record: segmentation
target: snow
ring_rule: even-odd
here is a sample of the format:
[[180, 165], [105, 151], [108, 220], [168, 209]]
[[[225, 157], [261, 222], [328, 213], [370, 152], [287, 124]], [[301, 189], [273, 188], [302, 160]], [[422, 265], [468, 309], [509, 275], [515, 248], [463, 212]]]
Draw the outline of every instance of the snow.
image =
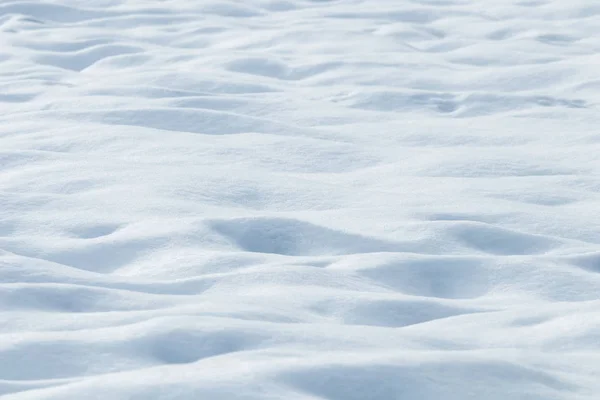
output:
[[12, 0], [0, 2], [0, 398], [8, 400], [84, 399], [489, 400], [597, 400], [600, 395], [600, 168], [599, 100], [600, 6], [584, 0], [245, 0], [94, 0]]

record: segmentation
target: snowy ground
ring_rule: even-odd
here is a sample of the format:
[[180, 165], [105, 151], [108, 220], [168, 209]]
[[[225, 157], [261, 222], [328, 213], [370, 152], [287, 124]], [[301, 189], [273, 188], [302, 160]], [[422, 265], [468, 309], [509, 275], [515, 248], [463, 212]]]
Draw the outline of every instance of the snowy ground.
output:
[[588, 0], [230, 0], [4, 0], [0, 2], [0, 396], [3, 400], [62, 399], [507, 400], [597, 400], [600, 396], [600, 50], [600, 5]]

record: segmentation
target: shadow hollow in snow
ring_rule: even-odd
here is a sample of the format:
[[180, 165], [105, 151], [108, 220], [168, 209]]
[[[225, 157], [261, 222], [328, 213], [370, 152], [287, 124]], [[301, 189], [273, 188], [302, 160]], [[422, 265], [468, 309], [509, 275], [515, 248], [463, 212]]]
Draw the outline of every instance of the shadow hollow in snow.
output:
[[321, 312], [325, 311], [338, 317], [346, 324], [353, 325], [362, 325], [398, 328], [427, 322], [450, 317], [473, 313], [481, 310], [457, 307], [441, 304], [434, 301], [392, 299], [372, 300], [356, 299], [349, 302], [329, 302], [319, 307]]
[[299, 220], [278, 218], [248, 218], [248, 219], [214, 220], [210, 222], [210, 226], [218, 233], [227, 238], [238, 247], [246, 251], [294, 256], [306, 256], [339, 255], [362, 253], [405, 251], [401, 244], [349, 233], [338, 231]]
[[157, 108], [148, 108], [146, 109], [131, 109], [109, 110], [81, 113], [72, 113], [73, 117], [88, 120], [93, 120], [110, 125], [117, 125], [134, 126], [168, 131], [194, 133], [210, 135], [226, 135], [252, 132], [278, 134], [287, 134], [300, 133], [300, 129], [267, 119], [247, 116], [235, 113], [201, 109]]
[[40, 64], [50, 65], [69, 70], [78, 71], [82, 71], [87, 68], [102, 60], [122, 55], [139, 53], [144, 52], [142, 48], [134, 46], [115, 44], [100, 44], [81, 50], [73, 52], [64, 52], [60, 53], [52, 52], [46, 52], [36, 57]]
[[486, 266], [485, 261], [465, 257], [461, 258], [445, 257], [429, 257], [421, 259], [404, 259], [393, 262], [389, 262], [373, 268], [362, 270], [360, 274], [403, 293], [410, 295], [454, 299], [467, 299], [482, 296], [490, 290], [492, 283], [490, 279], [490, 271]]
[[25, 15], [27, 18], [35, 20], [69, 23], [74, 23], [92, 19], [110, 16], [115, 14], [111, 13], [72, 7], [56, 4], [47, 4], [31, 1], [24, 1], [14, 2], [8, 1], [0, 6], [0, 15], [19, 14]]
[[158, 335], [151, 335], [145, 340], [143, 340], [138, 344], [146, 349], [150, 349], [152, 355], [162, 362], [169, 364], [183, 364], [195, 362], [204, 358], [217, 356], [246, 349], [255, 345], [262, 338], [243, 332], [228, 331], [206, 332], [202, 332], [184, 329], [178, 329]]
[[560, 245], [557, 241], [544, 236], [529, 234], [480, 223], [468, 222], [456, 223], [449, 231], [460, 241], [470, 248], [493, 255], [523, 255], [542, 254], [551, 250]]
[[600, 273], [600, 252], [595, 252], [572, 257], [571, 261], [572, 264], [587, 271], [595, 273]]
[[92, 224], [74, 227], [70, 232], [77, 237], [84, 239], [93, 239], [102, 237], [107, 236], [117, 231], [120, 227], [120, 225], [112, 224]]
[[60, 249], [52, 252], [39, 254], [35, 255], [39, 258], [80, 269], [100, 273], [111, 273], [132, 262], [139, 257], [152, 251], [164, 245], [168, 242], [168, 238], [157, 237], [155, 238], [145, 238], [121, 240], [101, 241], [97, 242], [91, 241], [74, 248]]
[[[505, 361], [493, 360], [480, 360], [468, 362], [455, 362], [436, 360], [434, 362], [404, 363], [400, 364], [340, 365], [321, 365], [282, 373], [283, 379], [293, 386], [305, 392], [313, 394], [329, 400], [366, 400], [415, 399], [445, 399], [449, 400], [478, 399], [498, 400], [505, 399], [504, 391], [516, 384], [520, 386], [518, 399], [539, 399], [539, 388], [543, 387], [549, 395], [548, 399], [565, 390], [571, 389], [571, 385], [558, 379], [547, 373], [534, 370], [528, 367]], [[449, 391], [448, 383], [458, 381], [466, 383]]]

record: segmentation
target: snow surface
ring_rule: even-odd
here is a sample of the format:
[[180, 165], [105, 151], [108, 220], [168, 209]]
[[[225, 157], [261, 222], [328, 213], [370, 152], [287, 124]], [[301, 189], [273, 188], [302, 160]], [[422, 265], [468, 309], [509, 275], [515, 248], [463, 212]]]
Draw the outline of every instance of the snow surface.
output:
[[513, 400], [597, 400], [600, 396], [600, 28], [600, 5], [588, 0], [195, 0], [4, 0], [0, 4], [0, 394], [3, 400], [58, 399]]

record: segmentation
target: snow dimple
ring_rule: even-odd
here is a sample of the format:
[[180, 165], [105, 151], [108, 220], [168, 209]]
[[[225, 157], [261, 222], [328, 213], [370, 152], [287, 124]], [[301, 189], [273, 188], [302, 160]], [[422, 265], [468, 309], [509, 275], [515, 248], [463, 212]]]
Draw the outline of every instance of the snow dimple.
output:
[[[478, 93], [460, 97], [447, 93], [433, 93], [429, 92], [421, 93], [385, 92], [371, 92], [356, 94], [353, 99], [343, 101], [353, 107], [370, 110], [385, 111], [404, 111], [433, 112], [439, 114], [446, 114], [453, 113], [458, 117], [474, 117], [516, 110], [541, 107], [570, 108], [584, 108], [589, 107], [583, 99], [565, 99], [546, 96], [533, 96], [503, 95], [484, 93]], [[486, 60], [481, 61], [461, 59], [457, 62], [467, 64], [489, 64]]]
[[600, 253], [593, 253], [589, 254], [586, 254], [574, 257], [572, 263], [577, 266], [582, 268], [587, 271], [594, 273], [600, 273]]
[[595, 400], [600, 392], [599, 323], [600, 280], [598, 87], [597, 48], [600, 7], [584, 0], [490, 0], [483, 2], [459, 0], [248, 0], [164, 1], [134, 0], [0, 0], [0, 398], [5, 399], [254, 399], [327, 400], [452, 399]]
[[111, 15], [111, 13], [64, 5], [30, 1], [10, 1], [0, 6], [0, 15], [19, 14], [27, 16], [31, 21], [46, 21], [66, 23], [80, 22], [94, 18], [99, 18]]
[[138, 303], [139, 309], [155, 308], [164, 303], [163, 299], [137, 293], [97, 287], [74, 286], [62, 284], [32, 284], [22, 285], [14, 284], [0, 287], [0, 298], [2, 302], [15, 310], [33, 310], [49, 312], [72, 313], [88, 313], [97, 312], [128, 311], [132, 310], [131, 303]]
[[81, 71], [91, 66], [97, 62], [109, 58], [126, 54], [137, 53], [143, 50], [135, 46], [117, 45], [98, 45], [87, 47], [83, 50], [70, 53], [43, 53], [36, 57], [38, 62], [41, 64], [49, 65], [70, 70]]
[[476, 356], [467, 356], [468, 362], [457, 362], [451, 358], [434, 361], [430, 360], [418, 363], [408, 354], [409, 360], [385, 360], [369, 364], [355, 365], [328, 363], [322, 366], [305, 367], [296, 372], [284, 371], [280, 375], [295, 388], [322, 398], [337, 400], [356, 400], [368, 398], [378, 400], [407, 396], [415, 396], [419, 398], [433, 398], [444, 396], [449, 399], [459, 399], [463, 397], [448, 392], [447, 385], [449, 381], [459, 380], [464, 382], [470, 379], [475, 380], [468, 390], [470, 396], [477, 397], [485, 396], [491, 399], [503, 398], [491, 392], [478, 379], [492, 375], [496, 377], [492, 381], [499, 390], [506, 390], [509, 381], [513, 384], [519, 384], [521, 397], [535, 399], [540, 390], [545, 393], [561, 394], [574, 389], [566, 380], [554, 378], [549, 372], [536, 370], [532, 367], [515, 362], [503, 361], [498, 359], [478, 360]]
[[525, 255], [545, 253], [552, 250], [560, 244], [551, 238], [523, 233], [476, 223], [462, 223], [454, 223], [448, 230], [466, 245], [476, 250], [491, 254], [506, 255]]
[[359, 298], [357, 299], [338, 303], [334, 301], [317, 305], [317, 311], [325, 312], [337, 318], [345, 324], [390, 327], [404, 327], [419, 324], [424, 324], [430, 321], [478, 312], [478, 310], [458, 307], [440, 303], [436, 301], [411, 300], [407, 299], [370, 299]]
[[485, 260], [474, 258], [461, 258], [440, 256], [435, 258], [407, 259], [400, 259], [396, 261], [383, 262], [374, 267], [361, 270], [361, 274], [404, 294], [425, 297], [457, 299], [467, 299], [482, 296], [493, 288], [493, 271], [487, 264]]
[[244, 60], [237, 60], [230, 64], [229, 69], [233, 71], [268, 77], [281, 78], [285, 77], [288, 73], [288, 69], [285, 64], [277, 60], [273, 60], [262, 58], [252, 58]]
[[167, 239], [163, 238], [145, 238], [139, 239], [124, 239], [112, 241], [102, 241], [93, 243], [89, 243], [73, 248], [51, 250], [46, 253], [39, 254], [38, 256], [47, 260], [84, 270], [106, 273], [114, 272], [132, 262], [154, 248], [164, 245]]
[[245, 59], [238, 59], [227, 64], [226, 68], [231, 71], [241, 73], [283, 80], [297, 81], [308, 79], [329, 72], [333, 72], [344, 65], [340, 62], [319, 63], [306, 65], [290, 66], [284, 60], [254, 57]]
[[119, 225], [107, 224], [92, 224], [85, 226], [79, 226], [75, 227], [72, 231], [74, 235], [81, 238], [88, 239], [93, 239], [98, 238], [109, 235], [113, 233], [119, 229]]
[[311, 256], [379, 252], [401, 250], [402, 245], [350, 233], [341, 232], [296, 220], [257, 218], [251, 219], [220, 221], [214, 221], [210, 223], [214, 230], [230, 239], [243, 250], [252, 252], [267, 253], [295, 256]]
[[246, 332], [220, 330], [212, 332], [205, 332], [188, 329], [166, 331], [159, 335], [150, 335], [137, 344], [141, 352], [148, 352], [160, 362], [170, 364], [184, 364], [196, 362], [202, 359], [210, 357], [215, 357], [238, 351], [248, 350], [254, 348], [259, 342], [267, 340], [256, 335]]

